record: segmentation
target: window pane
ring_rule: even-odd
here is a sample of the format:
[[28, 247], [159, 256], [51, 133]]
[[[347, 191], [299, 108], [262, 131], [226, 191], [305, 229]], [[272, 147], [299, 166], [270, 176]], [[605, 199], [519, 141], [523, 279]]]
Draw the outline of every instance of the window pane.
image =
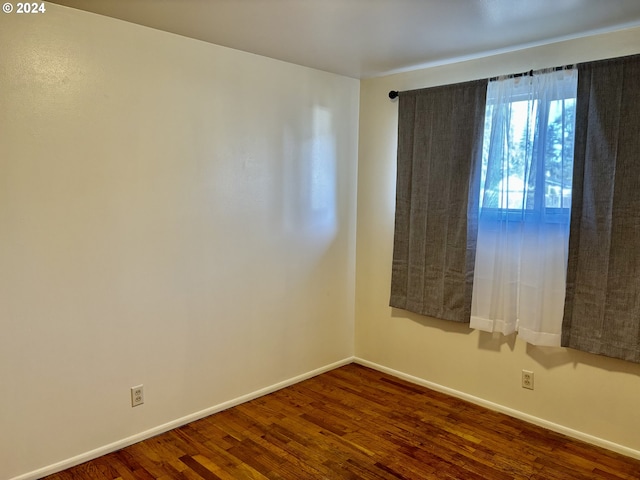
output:
[[574, 142], [575, 99], [567, 99], [563, 100], [557, 100], [550, 103], [545, 159], [545, 206], [549, 208], [570, 208], [571, 200]]
[[[538, 104], [536, 100], [529, 101], [515, 101], [508, 104], [503, 111], [497, 112], [495, 106], [487, 105], [484, 130], [483, 152], [480, 207], [518, 209], [533, 208], [533, 200], [535, 192], [535, 182], [529, 180], [526, 159], [532, 147], [534, 138]], [[508, 128], [504, 128], [504, 124], [498, 121], [494, 122], [494, 112], [507, 118]], [[492, 160], [492, 168], [490, 172], [488, 167], [490, 156]]]
[[485, 117], [481, 179], [480, 208], [516, 211], [541, 212], [545, 209], [569, 209], [571, 204], [575, 109], [575, 98], [562, 98], [566, 95], [575, 95], [575, 83], [573, 89], [565, 88], [549, 89], [542, 94], [535, 93], [523, 94], [521, 89], [504, 101], [505, 93], [497, 85], [495, 91], [489, 91]]

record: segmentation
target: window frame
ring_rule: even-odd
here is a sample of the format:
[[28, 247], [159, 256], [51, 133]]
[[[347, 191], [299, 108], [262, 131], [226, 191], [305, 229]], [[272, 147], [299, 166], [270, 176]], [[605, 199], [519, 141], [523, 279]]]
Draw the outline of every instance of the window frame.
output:
[[[571, 205], [558, 207], [546, 207], [546, 194], [544, 188], [534, 190], [534, 197], [533, 207], [529, 208], [489, 207], [484, 206], [484, 187], [486, 179], [486, 172], [483, 172], [480, 180], [478, 206], [482, 217], [487, 219], [512, 221], [513, 222], [531, 220], [542, 217], [546, 223], [563, 223], [570, 217]], [[574, 137], [572, 150], [575, 151], [575, 110], [577, 106], [577, 92], [576, 86], [567, 82], [560, 84], [555, 95], [542, 101], [538, 95], [532, 94], [529, 85], [534, 77], [524, 75], [516, 79], [512, 77], [499, 77], [489, 82], [497, 81], [514, 80], [519, 83], [520, 89], [516, 83], [516, 93], [509, 99], [509, 104], [520, 102], [538, 102], [534, 108], [541, 110], [537, 116], [534, 137], [539, 131], [546, 137], [548, 129], [552, 102], [573, 100], [573, 129]], [[494, 112], [489, 110], [498, 105], [498, 100], [495, 95], [491, 95], [492, 90], [488, 87], [485, 108], [485, 131], [489, 123], [489, 142], [491, 138], [491, 125]], [[538, 166], [542, 164], [543, 168], [538, 168], [536, 173], [537, 177], [535, 183], [545, 185], [546, 148], [542, 148], [536, 153]], [[486, 169], [491, 151], [491, 144], [487, 147], [486, 158], [484, 149], [487, 136], [483, 135], [482, 157], [479, 168]], [[534, 75], [557, 75], [557, 71], [544, 73], [537, 73]], [[523, 192], [526, 192], [526, 183], [523, 178]], [[546, 147], [546, 138], [540, 141]], [[560, 204], [564, 204], [562, 194]]]

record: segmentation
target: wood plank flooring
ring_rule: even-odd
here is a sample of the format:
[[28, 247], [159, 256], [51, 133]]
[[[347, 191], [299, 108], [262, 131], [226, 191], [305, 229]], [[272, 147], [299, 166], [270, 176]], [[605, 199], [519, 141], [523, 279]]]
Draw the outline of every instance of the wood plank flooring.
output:
[[52, 480], [100, 479], [136, 480], [301, 479], [453, 479], [459, 480], [555, 479], [640, 479], [640, 461], [589, 445], [463, 401], [355, 364], [351, 364], [308, 380], [46, 478]]

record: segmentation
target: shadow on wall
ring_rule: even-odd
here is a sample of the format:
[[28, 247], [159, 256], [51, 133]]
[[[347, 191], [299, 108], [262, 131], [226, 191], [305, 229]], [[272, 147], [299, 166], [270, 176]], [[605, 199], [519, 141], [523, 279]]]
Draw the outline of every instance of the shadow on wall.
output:
[[516, 343], [516, 334], [504, 335], [496, 332], [494, 333], [479, 331], [478, 346], [479, 349], [489, 351], [500, 352], [503, 345], [507, 345], [510, 351], [514, 351]]
[[[538, 346], [526, 343], [526, 355], [546, 370], [557, 368], [569, 364], [573, 364], [575, 369], [579, 363], [604, 370], [640, 375], [640, 365], [625, 361], [600, 355], [596, 355], [568, 348]], [[478, 349], [500, 352], [505, 344], [513, 352], [516, 346], [517, 334], [503, 335], [497, 332], [493, 333], [479, 331]]]
[[432, 317], [425, 316], [393, 307], [390, 309], [392, 310], [391, 314], [392, 318], [406, 318], [424, 327], [436, 328], [445, 332], [451, 333], [468, 335], [472, 333], [473, 330], [469, 328], [469, 324], [443, 320]]
[[622, 360], [580, 351], [568, 348], [550, 347], [540, 347], [528, 344], [526, 345], [526, 354], [543, 367], [548, 370], [568, 364], [573, 364], [575, 369], [580, 364], [581, 364], [613, 372], [627, 373], [633, 375], [640, 376], [640, 364]]
[[[576, 367], [581, 364], [614, 372], [626, 373], [634, 375], [640, 375], [640, 364], [625, 361], [600, 355], [596, 355], [568, 348], [535, 346], [530, 344], [526, 344], [526, 355], [548, 371], [571, 363]], [[467, 323], [458, 323], [425, 316], [392, 307], [391, 318], [404, 318], [428, 328], [435, 328], [448, 333], [463, 335], [470, 335], [473, 331]], [[505, 344], [512, 353], [516, 349], [517, 334], [505, 335], [498, 333], [478, 332], [478, 349], [488, 351], [501, 352]]]

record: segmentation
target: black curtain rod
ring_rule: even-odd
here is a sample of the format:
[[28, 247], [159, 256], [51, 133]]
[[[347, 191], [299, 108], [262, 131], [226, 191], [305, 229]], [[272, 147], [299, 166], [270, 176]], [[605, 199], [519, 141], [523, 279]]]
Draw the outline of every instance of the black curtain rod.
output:
[[[547, 68], [533, 71], [533, 69], [526, 72], [508, 75], [506, 75], [515, 78], [525, 76], [532, 76], [539, 73], [544, 70], [548, 70], [559, 71], [566, 69], [574, 68], [576, 66], [573, 64], [568, 64], [570, 65], [559, 66], [551, 68]], [[494, 81], [498, 80], [501, 76], [490, 77], [489, 81]]]
[[[530, 71], [508, 75], [506, 75], [512, 78], [516, 78], [526, 76], [533, 76], [535, 71], [531, 70]], [[489, 80], [490, 82], [498, 80], [501, 76], [497, 76], [493, 77], [490, 77]], [[561, 69], [563, 67], [556, 67], [556, 71]]]
[[[537, 73], [543, 70], [547, 70], [548, 69], [534, 70], [533, 69], [527, 72], [518, 73], [510, 75], [513, 78], [525, 76], [532, 76]], [[568, 65], [555, 67], [551, 70], [558, 71], [570, 68], [574, 68], [575, 66], [573, 63]], [[388, 95], [392, 100], [398, 97], [400, 92], [391, 90]], [[498, 80], [499, 76], [489, 78], [489, 82]]]

